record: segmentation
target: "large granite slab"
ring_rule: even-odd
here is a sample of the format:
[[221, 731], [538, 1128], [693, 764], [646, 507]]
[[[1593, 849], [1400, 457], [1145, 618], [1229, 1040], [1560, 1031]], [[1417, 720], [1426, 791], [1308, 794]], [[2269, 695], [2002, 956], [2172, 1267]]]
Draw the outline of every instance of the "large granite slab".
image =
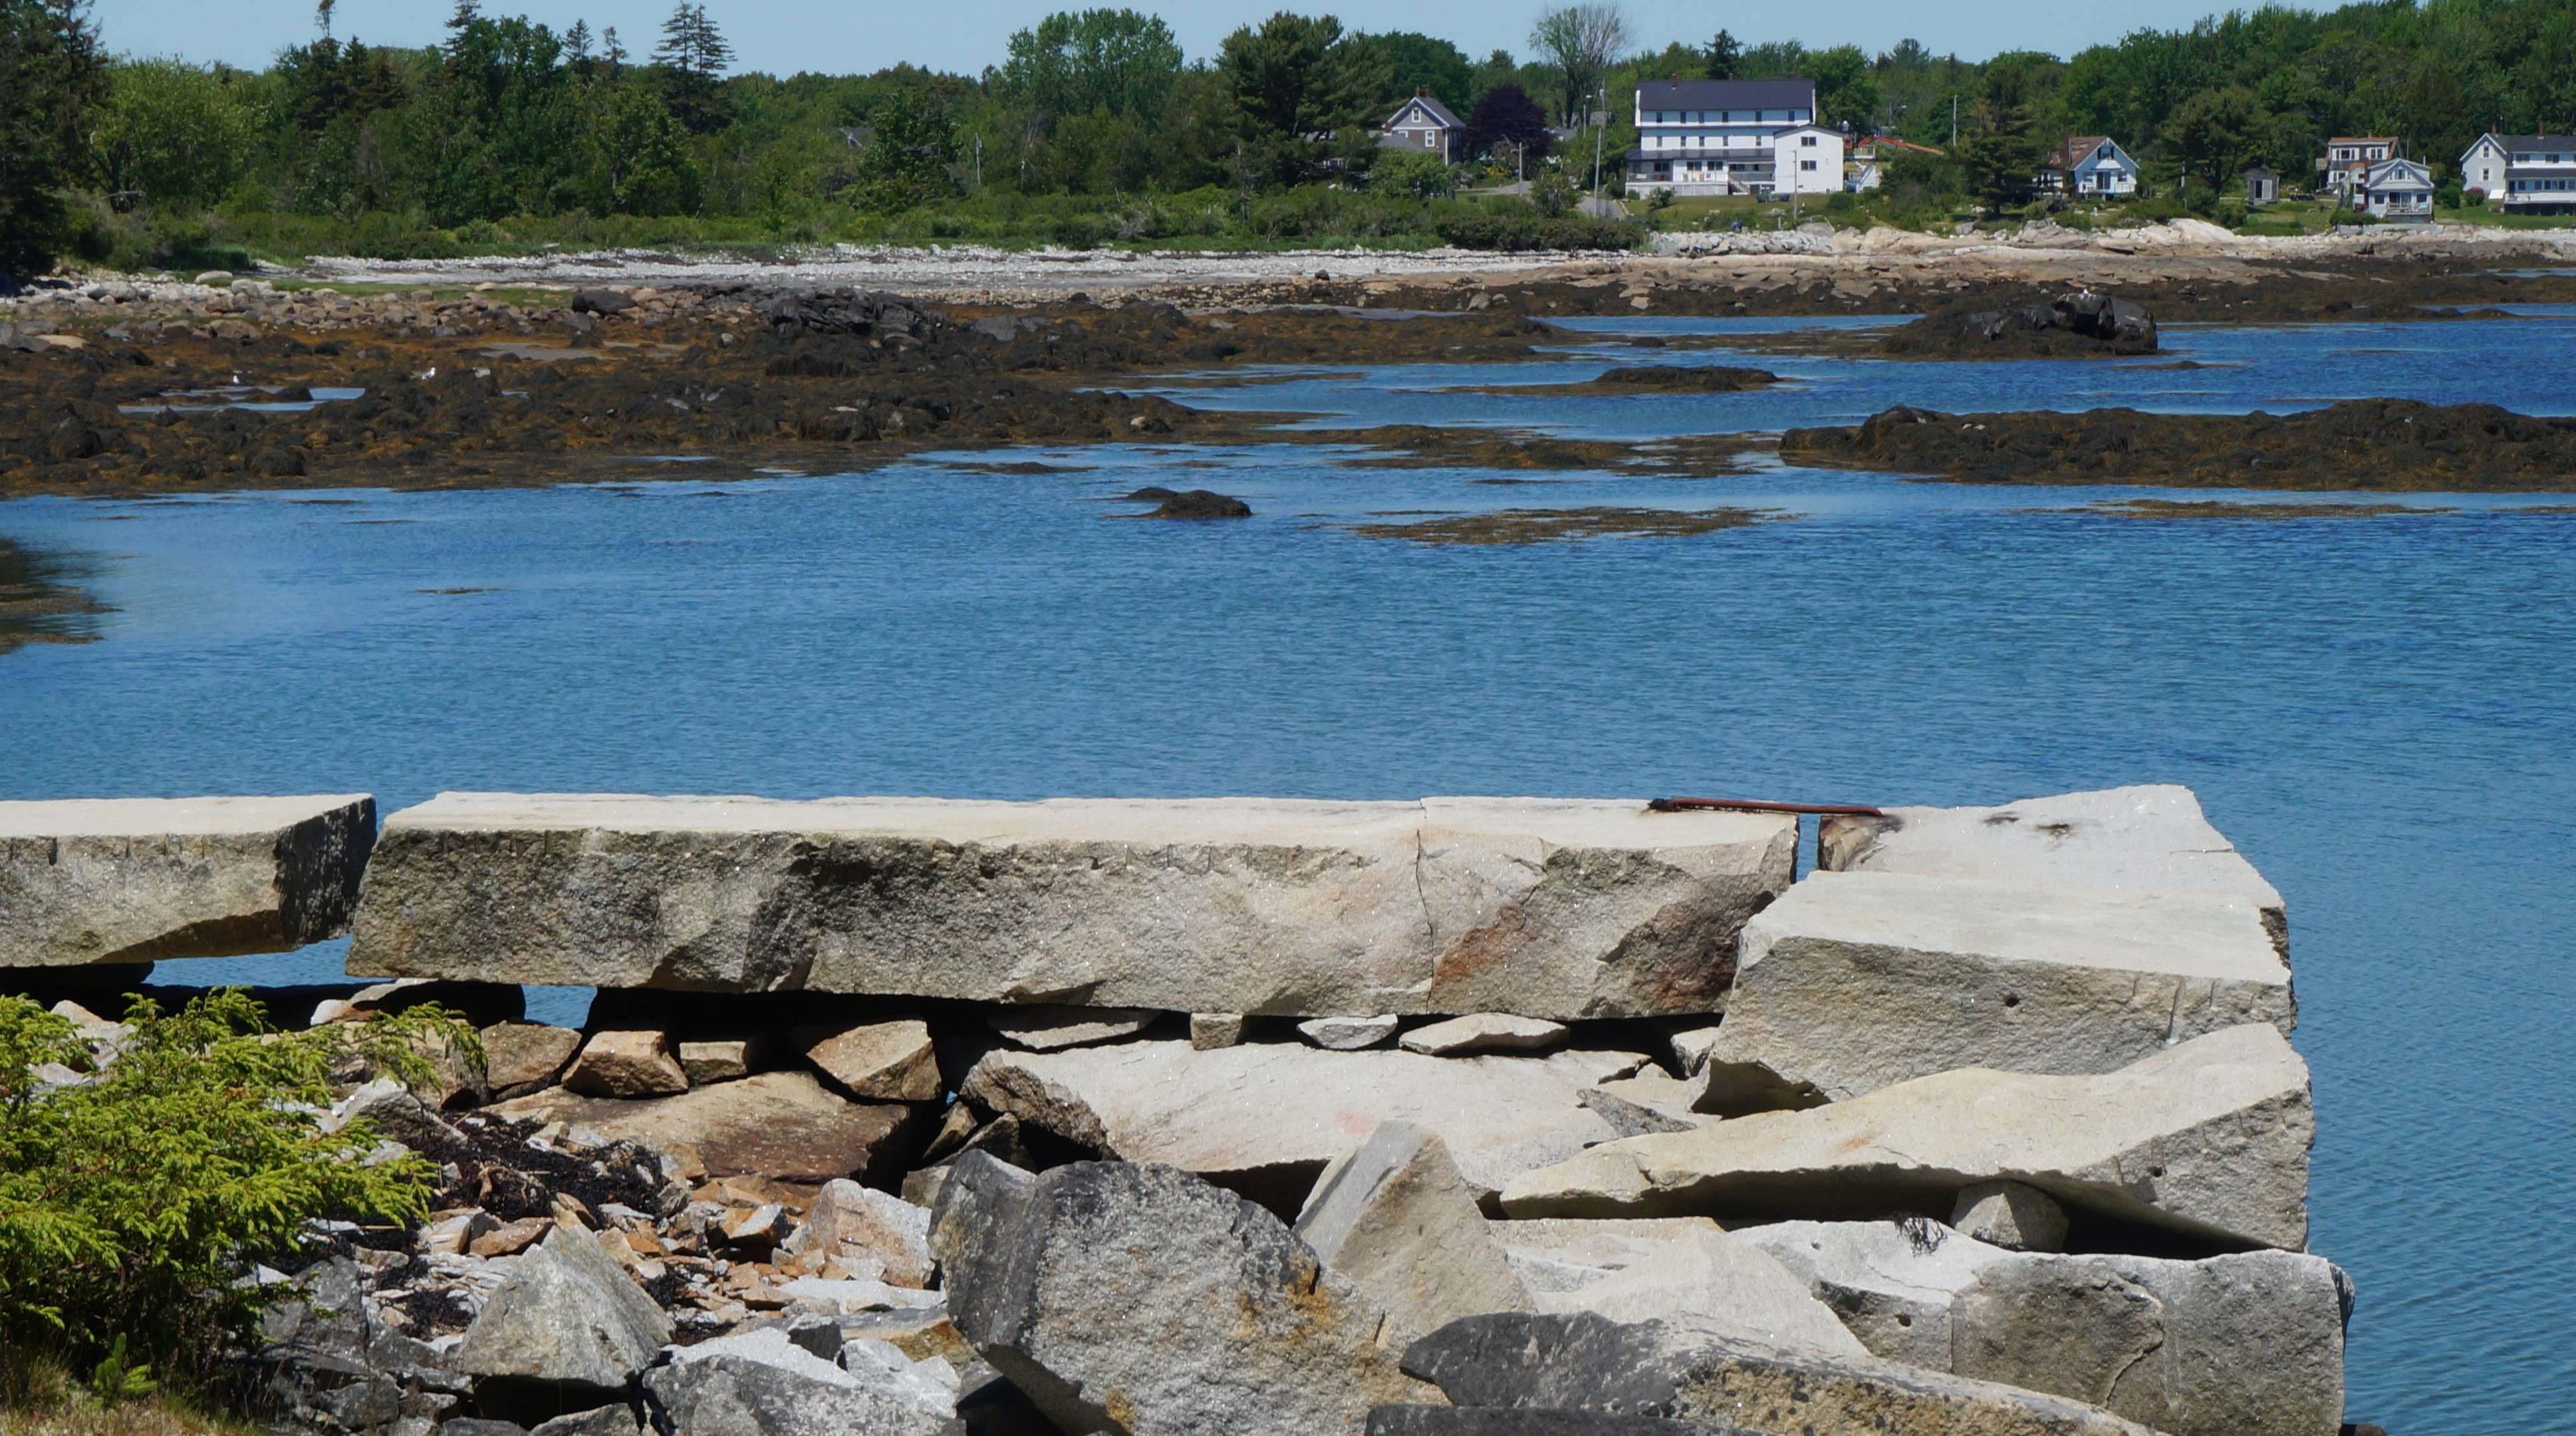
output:
[[0, 968], [121, 964], [281, 952], [345, 931], [376, 834], [375, 802], [365, 794], [0, 802]]
[[2287, 910], [2283, 898], [2207, 819], [2193, 791], [2180, 785], [2145, 785], [2032, 798], [1990, 807], [1894, 807], [1880, 817], [1829, 816], [1819, 821], [1818, 867], [1828, 871], [1869, 871], [2008, 881], [2036, 885], [2143, 892], [2182, 892], [2242, 899], [2256, 907], [2286, 960]]
[[1790, 883], [1795, 821], [1775, 815], [1651, 812], [1633, 802], [1471, 797], [1368, 803], [1241, 799], [1011, 803], [869, 798], [792, 802], [746, 798], [448, 794], [388, 818], [358, 915], [349, 964], [354, 973], [720, 991], [787, 989], [1274, 1015], [1507, 1012], [1555, 1019], [1706, 1012], [1729, 983], [1742, 922]]
[[1513, 1218], [1663, 1216], [1854, 1218], [1951, 1209], [1962, 1189], [2002, 1179], [2040, 1188], [2080, 1219], [2164, 1229], [2216, 1248], [2262, 1246], [2298, 1251], [2305, 1244], [2307, 1176], [2315, 1123], [2307, 1067], [2277, 1028], [2259, 1022], [2205, 1035], [2106, 1075], [2034, 1075], [1971, 1068], [1922, 1077], [1827, 1106], [1733, 1118], [1697, 1130], [1623, 1138], [1505, 1183], [1501, 1206]]
[[2249, 1022], [2267, 1022], [2287, 1033], [2296, 1025], [2291, 980], [2254, 905], [2240, 898], [2183, 892], [2087, 889], [1862, 871], [1814, 873], [1746, 925], [1728, 1014], [1706, 1062], [1704, 1110], [1743, 1110], [1761, 1092], [1798, 1091], [1835, 1102], [1920, 1076], [1965, 1067], [2060, 1074], [2108, 1072], [2205, 1033]]
[[1160, 1041], [1036, 1053], [997, 1048], [980, 1059], [960, 1086], [963, 1098], [1118, 1160], [1161, 1163], [1187, 1170], [1294, 1212], [1319, 1173], [1363, 1143], [1387, 1121], [1407, 1122], [1438, 1137], [1481, 1202], [1517, 1175], [1569, 1158], [1618, 1133], [1581, 1099], [1585, 1089], [1643, 1064], [1639, 1054], [1572, 1049], [1540, 1056], [1435, 1057], [1395, 1050], [1333, 1052], [1293, 1043], [1259, 1043], [1201, 1051], [1182, 1041]]

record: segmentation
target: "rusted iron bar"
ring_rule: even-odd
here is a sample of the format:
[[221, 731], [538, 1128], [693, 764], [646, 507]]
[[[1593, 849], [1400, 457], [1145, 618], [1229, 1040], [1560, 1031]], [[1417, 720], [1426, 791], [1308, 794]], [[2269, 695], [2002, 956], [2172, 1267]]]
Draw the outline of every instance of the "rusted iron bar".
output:
[[1647, 805], [1651, 811], [1662, 812], [1728, 810], [1801, 814], [1878, 817], [1885, 816], [1880, 808], [1863, 805], [1821, 804], [1701, 797], [1664, 797], [1650, 800]]

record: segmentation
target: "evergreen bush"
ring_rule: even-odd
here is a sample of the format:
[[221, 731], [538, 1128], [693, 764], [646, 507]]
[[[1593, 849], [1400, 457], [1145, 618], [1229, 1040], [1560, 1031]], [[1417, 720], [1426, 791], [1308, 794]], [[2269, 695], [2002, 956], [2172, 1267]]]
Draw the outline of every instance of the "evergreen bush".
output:
[[84, 1372], [112, 1361], [126, 1385], [163, 1365], [197, 1373], [246, 1334], [274, 1289], [247, 1280], [257, 1263], [294, 1268], [319, 1219], [411, 1225], [424, 1218], [439, 1169], [414, 1153], [384, 1148], [363, 1119], [326, 1132], [318, 1119], [332, 1101], [332, 1074], [355, 1065], [416, 1084], [432, 1077], [426, 1051], [447, 1043], [480, 1062], [471, 1029], [434, 1006], [383, 1019], [290, 1032], [271, 1031], [248, 994], [225, 989], [194, 998], [174, 1012], [138, 997], [125, 1017], [129, 1031], [97, 1051], [72, 1023], [19, 996], [0, 997], [0, 1344], [13, 1363], [51, 1355]]

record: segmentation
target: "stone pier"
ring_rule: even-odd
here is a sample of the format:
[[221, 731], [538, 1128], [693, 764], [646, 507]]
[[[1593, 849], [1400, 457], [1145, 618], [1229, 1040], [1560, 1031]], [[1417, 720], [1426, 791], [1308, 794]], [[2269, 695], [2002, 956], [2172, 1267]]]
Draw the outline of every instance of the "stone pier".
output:
[[577, 795], [447, 794], [388, 818], [358, 915], [349, 968], [354, 974], [739, 992], [793, 990], [1251, 1014], [1332, 1015], [1509, 1013], [1562, 1020], [1707, 1012], [1731, 982], [1739, 930], [1792, 880], [1795, 821], [1779, 815], [1650, 812], [1635, 802], [1472, 797], [1365, 803], [1246, 799], [1008, 803], [866, 798], [813, 801]]
[[375, 801], [363, 794], [280, 797], [224, 797], [0, 802], [0, 968], [122, 964], [281, 952], [345, 932], [375, 837]]

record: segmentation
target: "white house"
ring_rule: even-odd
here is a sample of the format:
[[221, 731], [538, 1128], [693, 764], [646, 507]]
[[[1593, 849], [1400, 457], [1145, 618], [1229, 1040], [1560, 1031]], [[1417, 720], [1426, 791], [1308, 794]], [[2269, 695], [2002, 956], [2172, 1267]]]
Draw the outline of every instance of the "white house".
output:
[[2522, 212], [2562, 212], [2576, 207], [2576, 135], [2502, 135], [2491, 133], [2481, 136], [2461, 158], [2463, 188], [2483, 190], [2487, 203]]
[[2393, 157], [2368, 167], [2356, 185], [2356, 206], [2380, 219], [2396, 221], [2422, 222], [2431, 220], [2434, 187], [2428, 167], [2417, 161]]
[[2040, 177], [2040, 188], [2061, 190], [2079, 197], [2112, 197], [2133, 195], [2137, 192], [2140, 172], [2136, 162], [2113, 140], [2105, 136], [2078, 136], [2065, 139]]
[[1830, 195], [1844, 188], [1844, 136], [1817, 123], [1814, 83], [1805, 79], [1767, 80], [1673, 80], [1641, 82], [1635, 98], [1635, 121], [1640, 143], [1623, 157], [1626, 191], [1633, 195], [1668, 188], [1678, 195]]
[[1441, 102], [1418, 89], [1382, 127], [1381, 145], [1408, 147], [1439, 155], [1444, 162], [1455, 162], [1458, 157], [1453, 151], [1463, 139], [1466, 127]]

